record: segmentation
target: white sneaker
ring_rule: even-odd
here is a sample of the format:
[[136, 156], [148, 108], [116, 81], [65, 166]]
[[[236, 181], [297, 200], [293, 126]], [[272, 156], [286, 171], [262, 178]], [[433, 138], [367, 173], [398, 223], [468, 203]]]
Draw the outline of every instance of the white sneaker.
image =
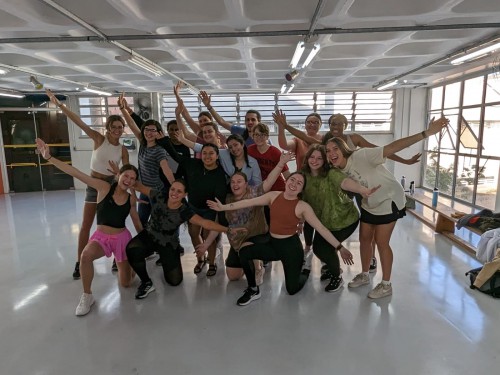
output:
[[89, 313], [91, 309], [91, 307], [95, 302], [95, 300], [92, 294], [83, 293], [80, 299], [80, 301], [76, 309], [75, 314], [77, 316], [83, 316]]
[[381, 284], [383, 283], [379, 283], [376, 287], [369, 292], [368, 297], [368, 298], [375, 299], [381, 298], [392, 295], [392, 284], [386, 285]]
[[265, 273], [265, 269], [261, 264], [261, 268], [260, 269], [256, 269], [255, 272], [256, 285], [259, 286], [263, 284], [263, 278]]
[[368, 275], [364, 273], [359, 273], [359, 274], [355, 276], [353, 280], [348, 283], [348, 287], [352, 288], [356, 288], [370, 283], [370, 280], [369, 275]]

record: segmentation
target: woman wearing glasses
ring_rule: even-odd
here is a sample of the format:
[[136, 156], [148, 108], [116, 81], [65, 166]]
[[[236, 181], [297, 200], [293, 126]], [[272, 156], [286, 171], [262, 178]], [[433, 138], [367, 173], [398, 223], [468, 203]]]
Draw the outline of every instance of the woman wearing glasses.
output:
[[[164, 148], [157, 144], [157, 140], [158, 133], [162, 131], [161, 125], [158, 121], [150, 119], [144, 122], [140, 129], [130, 115], [126, 108], [126, 102], [122, 96], [118, 100], [119, 107], [130, 128], [140, 143], [139, 153], [138, 154], [139, 178], [144, 186], [160, 191], [165, 191], [164, 185], [160, 177], [159, 171], [161, 171], [171, 184], [175, 179], [173, 173], [168, 164], [167, 153]], [[141, 193], [138, 212], [142, 225], [146, 226], [151, 213], [151, 207], [148, 196]]]
[[[254, 140], [255, 144], [248, 146], [248, 155], [249, 155], [257, 160], [261, 173], [262, 180], [265, 180], [269, 174], [277, 165], [280, 162], [281, 152], [278, 148], [269, 144], [269, 129], [267, 125], [262, 123], [259, 123], [253, 127], [253, 131], [252, 136]], [[290, 174], [288, 167], [286, 165], [283, 169], [282, 176], [279, 176], [277, 180], [271, 188], [272, 191], [285, 191], [285, 180]]]

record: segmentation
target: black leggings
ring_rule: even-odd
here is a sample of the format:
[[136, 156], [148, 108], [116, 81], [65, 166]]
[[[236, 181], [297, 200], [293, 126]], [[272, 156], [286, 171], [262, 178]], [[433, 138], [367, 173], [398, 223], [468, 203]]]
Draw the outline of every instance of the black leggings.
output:
[[[327, 265], [329, 271], [334, 277], [338, 277], [340, 274], [340, 263], [338, 253], [332, 245], [331, 245], [316, 231], [313, 242], [313, 251], [316, 256], [323, 262]], [[347, 227], [340, 230], [331, 231], [332, 235], [339, 241], [342, 242], [351, 236], [356, 229], [358, 225], [359, 221], [356, 222]]]
[[249, 287], [256, 287], [255, 275], [255, 271], [252, 260], [257, 259], [265, 261], [274, 261], [279, 260], [282, 262], [285, 276], [285, 284], [287, 292], [291, 295], [295, 294], [301, 290], [307, 280], [307, 276], [301, 273], [304, 254], [302, 244], [297, 234], [283, 239], [271, 238], [268, 243], [260, 244], [256, 244], [244, 247], [239, 251], [239, 256]]
[[132, 239], [128, 244], [126, 248], [127, 257], [130, 265], [140, 278], [143, 283], [151, 280], [148, 274], [146, 266], [146, 258], [153, 254], [155, 251], [159, 253], [161, 261], [165, 280], [169, 285], [176, 286], [182, 282], [183, 278], [183, 273], [181, 264], [179, 251], [170, 244], [163, 246], [157, 244], [147, 230], [143, 230]]

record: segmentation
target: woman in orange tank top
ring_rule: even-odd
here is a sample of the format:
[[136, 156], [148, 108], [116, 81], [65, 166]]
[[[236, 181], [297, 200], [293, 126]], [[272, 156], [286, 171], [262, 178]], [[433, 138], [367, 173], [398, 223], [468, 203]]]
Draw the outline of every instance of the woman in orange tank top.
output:
[[314, 213], [310, 205], [300, 199], [300, 195], [306, 183], [304, 176], [301, 172], [295, 172], [287, 178], [284, 192], [276, 191], [269, 192], [259, 197], [239, 201], [224, 205], [219, 202], [207, 201], [209, 208], [218, 211], [234, 210], [256, 206], [269, 206], [271, 214], [270, 233], [271, 238], [269, 243], [257, 244], [241, 248], [239, 255], [247, 280], [248, 286], [243, 295], [238, 299], [237, 304], [243, 306], [261, 297], [259, 288], [256, 284], [252, 260], [257, 259], [268, 261], [280, 260], [283, 265], [287, 292], [292, 295], [300, 291], [309, 277], [301, 273], [303, 258], [303, 248], [297, 232], [297, 226], [300, 221], [306, 221], [315, 229], [335, 248], [339, 251], [344, 263], [349, 265], [353, 264], [352, 254], [343, 246], [319, 220]]

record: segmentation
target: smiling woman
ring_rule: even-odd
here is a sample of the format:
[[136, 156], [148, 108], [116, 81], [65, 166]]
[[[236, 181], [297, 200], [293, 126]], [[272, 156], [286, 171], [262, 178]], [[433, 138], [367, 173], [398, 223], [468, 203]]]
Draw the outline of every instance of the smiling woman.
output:
[[[281, 261], [283, 265], [287, 292], [292, 295], [300, 291], [304, 286], [308, 278], [308, 274], [301, 273], [303, 261], [303, 251], [302, 244], [297, 233], [297, 227], [300, 221], [306, 221], [323, 236], [326, 241], [341, 253], [342, 258], [346, 264], [353, 264], [351, 253], [346, 249], [342, 245], [319, 220], [314, 213], [310, 205], [299, 199], [306, 184], [305, 176], [300, 172], [294, 172], [287, 179], [284, 192], [276, 191], [271, 191], [263, 195], [250, 199], [245, 199], [227, 204], [212, 201], [207, 204], [216, 211], [231, 211], [256, 206], [270, 206], [270, 242], [257, 243], [241, 248], [239, 256], [249, 286], [238, 300], [237, 304], [243, 306], [261, 297], [260, 290], [256, 283], [255, 274], [249, 262], [254, 259], [259, 259], [265, 261]], [[250, 223], [251, 226], [257, 223]]]
[[126, 287], [130, 286], [134, 276], [128, 262], [125, 248], [132, 236], [125, 225], [125, 220], [130, 215], [137, 231], [141, 232], [142, 228], [136, 209], [136, 202], [135, 195], [130, 195], [127, 190], [133, 187], [138, 176], [137, 168], [129, 164], [124, 165], [120, 170], [118, 180], [111, 183], [102, 180], [85, 174], [72, 166], [65, 163], [50, 155], [48, 146], [40, 139], [36, 140], [38, 149], [43, 158], [64, 172], [80, 180], [95, 189], [97, 193], [96, 201], [97, 219], [97, 229], [84, 248], [81, 255], [80, 271], [83, 285], [83, 293], [75, 312], [76, 316], [87, 315], [95, 301], [91, 289], [91, 285], [94, 274], [93, 261], [105, 256], [110, 258], [113, 254], [117, 262], [120, 286]]
[[[77, 114], [71, 111], [62, 103], [57, 98], [49, 89], [45, 89], [46, 93], [53, 104], [60, 108], [63, 113], [84, 132], [87, 136], [93, 140], [93, 150], [91, 160], [91, 176], [111, 183], [115, 177], [110, 170], [109, 161], [113, 162], [117, 166], [121, 163], [125, 165], [129, 163], [129, 157], [127, 149], [120, 144], [119, 140], [123, 134], [125, 125], [123, 118], [117, 115], [112, 115], [107, 118], [105, 126], [106, 132], [104, 135], [88, 126]], [[80, 258], [83, 250], [89, 240], [90, 230], [96, 214], [97, 191], [91, 186], [87, 186], [85, 201], [83, 212], [83, 218], [79, 234], [77, 256], [77, 260], [73, 274], [74, 279], [80, 279]]]
[[187, 191], [186, 183], [182, 180], [175, 180], [170, 187], [168, 194], [147, 187], [140, 183], [136, 183], [136, 189], [149, 198], [152, 208], [151, 218], [146, 229], [133, 238], [127, 246], [126, 252], [130, 260], [130, 264], [141, 280], [141, 283], [134, 298], [139, 299], [145, 298], [155, 289], [147, 271], [145, 259], [155, 250], [159, 253], [164, 274], [165, 281], [172, 286], [178, 286], [183, 281], [183, 274], [179, 251], [177, 251], [179, 244], [179, 235], [178, 228], [184, 222], [201, 227], [208, 231], [229, 232], [234, 236], [239, 231], [244, 235], [246, 229], [230, 229], [200, 216], [186, 203]]

